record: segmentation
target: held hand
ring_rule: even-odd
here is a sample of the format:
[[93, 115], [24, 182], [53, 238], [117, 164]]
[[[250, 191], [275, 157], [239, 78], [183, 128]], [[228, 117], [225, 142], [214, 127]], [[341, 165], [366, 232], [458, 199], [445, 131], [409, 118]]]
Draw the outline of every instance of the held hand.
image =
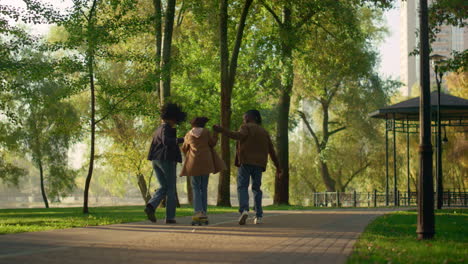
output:
[[213, 125], [213, 130], [216, 132], [222, 132], [223, 130], [223, 128], [219, 125], [215, 124], [217, 125]]

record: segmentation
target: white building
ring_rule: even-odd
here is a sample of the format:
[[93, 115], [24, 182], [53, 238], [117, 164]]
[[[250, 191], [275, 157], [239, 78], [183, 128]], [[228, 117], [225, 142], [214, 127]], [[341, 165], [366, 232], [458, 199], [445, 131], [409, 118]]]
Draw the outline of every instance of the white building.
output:
[[[402, 95], [407, 96], [411, 96], [413, 88], [419, 86], [419, 56], [409, 56], [409, 54], [416, 48], [419, 41], [416, 36], [416, 32], [419, 26], [419, 20], [418, 5], [419, 1], [415, 0], [407, 0], [401, 2], [400, 15], [400, 32], [401, 36], [400, 41], [400, 81], [404, 84], [401, 88]], [[464, 28], [459, 28], [451, 26], [442, 26], [439, 33], [437, 35], [436, 41], [432, 45], [432, 53], [450, 57], [452, 50], [461, 51], [468, 49], [468, 29]], [[431, 83], [435, 83], [434, 74], [433, 70], [431, 68]]]

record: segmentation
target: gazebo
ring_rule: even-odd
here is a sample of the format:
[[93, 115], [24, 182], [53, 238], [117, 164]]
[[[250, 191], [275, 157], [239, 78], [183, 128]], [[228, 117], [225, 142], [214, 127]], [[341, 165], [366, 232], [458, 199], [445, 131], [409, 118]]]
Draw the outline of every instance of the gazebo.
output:
[[[384, 119], [386, 123], [385, 129], [386, 163], [386, 205], [389, 206], [389, 132], [393, 133], [393, 181], [394, 189], [393, 191], [394, 205], [399, 205], [399, 196], [397, 188], [396, 149], [396, 133], [402, 133], [406, 134], [407, 171], [407, 200], [409, 205], [410, 198], [410, 151], [409, 146], [410, 138], [410, 134], [419, 132], [419, 106], [420, 98], [416, 97], [399, 103], [382, 108], [370, 114], [370, 117]], [[468, 100], [458, 97], [442, 93], [440, 93], [440, 105], [438, 103], [438, 91], [431, 92], [431, 122], [433, 127], [437, 126], [437, 110], [440, 106], [440, 121], [442, 127], [468, 127]], [[442, 174], [437, 180], [438, 199], [442, 197]], [[440, 159], [436, 159], [436, 165], [438, 169], [442, 165]], [[441, 155], [442, 148], [436, 144], [438, 155]], [[437, 130], [432, 132], [436, 134]]]

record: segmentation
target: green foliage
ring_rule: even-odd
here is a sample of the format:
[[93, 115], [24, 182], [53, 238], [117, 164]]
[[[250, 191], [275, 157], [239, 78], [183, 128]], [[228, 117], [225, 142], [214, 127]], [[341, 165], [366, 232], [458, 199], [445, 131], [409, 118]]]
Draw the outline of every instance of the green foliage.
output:
[[55, 69], [43, 54], [39, 53], [26, 51], [23, 55], [30, 63], [30, 67], [19, 73], [11, 81], [15, 87], [13, 100], [15, 101], [15, 111], [18, 115], [20, 124], [16, 128], [16, 139], [23, 153], [30, 155], [36, 167], [44, 167], [46, 174], [46, 185], [51, 197], [56, 198], [69, 192], [75, 187], [74, 180], [75, 172], [68, 167], [68, 151], [72, 143], [79, 138], [80, 127], [78, 114], [72, 105], [65, 99], [70, 91], [62, 72], [57, 73]]
[[[104, 153], [101, 157], [99, 164], [105, 168], [105, 171], [99, 175], [98, 181], [106, 181], [105, 186], [114, 195], [118, 194], [121, 195], [128, 192], [125, 182], [130, 181], [133, 186], [138, 186], [138, 176], [141, 175], [148, 179], [147, 182], [151, 181], [148, 177], [153, 177], [151, 163], [147, 161], [148, 142], [151, 137], [153, 132], [154, 124], [143, 119], [136, 120], [128, 116], [122, 115], [114, 115], [107, 121], [102, 124], [103, 133], [109, 138], [109, 143]], [[148, 190], [140, 190], [143, 191], [150, 191]]]
[[465, 263], [468, 250], [466, 247], [468, 230], [466, 223], [468, 220], [468, 211], [465, 209], [436, 210], [436, 234], [434, 240], [416, 241], [416, 223], [417, 213], [412, 211], [408, 212], [397, 212], [382, 216], [373, 221], [366, 229], [355, 246], [353, 253], [347, 263]]
[[[311, 143], [300, 140], [307, 150], [318, 153], [309, 158], [315, 162], [311, 171], [321, 173], [325, 183], [327, 176], [319, 167], [327, 166], [335, 189], [343, 191], [353, 185], [353, 181], [360, 179], [354, 188], [366, 189], [371, 187], [363, 180], [370, 177], [376, 186], [382, 173], [371, 174], [370, 170], [377, 170], [382, 168], [381, 157], [382, 144], [380, 123], [376, 120], [371, 120], [367, 114], [385, 105], [398, 86], [398, 82], [383, 79], [374, 72], [377, 58], [374, 48], [375, 43], [386, 31], [381, 24], [381, 11], [370, 7], [348, 6], [339, 8], [344, 15], [339, 17], [338, 21], [326, 21], [322, 23], [322, 27], [313, 29], [314, 33], [309, 35], [299, 47], [300, 52], [296, 58], [297, 78], [296, 86], [298, 107], [307, 113], [306, 117], [310, 123], [313, 134], [303, 135], [312, 137]], [[308, 176], [310, 181], [315, 176]], [[333, 187], [328, 184], [327, 189]]]
[[466, 11], [466, 2], [462, 0], [439, 0], [431, 2], [429, 13], [430, 25], [432, 29], [438, 32], [438, 27], [442, 25], [451, 25], [455, 26], [462, 27], [466, 26], [467, 22], [468, 15]]
[[[71, 191], [75, 186], [74, 182], [75, 172], [69, 168], [67, 153], [72, 143], [79, 138], [79, 118], [74, 108], [66, 99], [73, 93], [74, 79], [69, 75], [77, 68], [76, 63], [73, 59], [59, 56], [43, 40], [33, 36], [18, 26], [10, 26], [5, 17], [1, 19], [5, 26], [1, 32], [0, 43], [0, 50], [4, 56], [0, 68], [1, 87], [0, 92], [1, 101], [0, 110], [0, 130], [5, 133], [0, 138], [0, 151], [10, 151], [15, 155], [31, 159], [36, 167], [42, 167], [46, 174], [46, 187], [52, 197], [57, 198]], [[25, 1], [29, 8], [48, 14], [41, 17], [35, 12], [26, 12], [2, 6], [3, 14], [17, 20], [23, 19], [28, 22], [39, 23], [46, 21], [53, 23], [59, 21], [60, 15], [46, 6], [39, 8], [40, 4], [35, 1]], [[14, 167], [4, 161], [2, 162], [4, 171], [3, 178], [17, 184], [19, 175], [26, 174], [25, 170]]]
[[[432, 44], [435, 41], [438, 33], [440, 33], [442, 26], [450, 25], [456, 27], [463, 28], [467, 25], [468, 13], [466, 10], [466, 1], [462, 0], [439, 0], [430, 2], [429, 8], [429, 12], [428, 16], [429, 20], [429, 39]], [[455, 72], [460, 69], [462, 70], [467, 68], [468, 54], [467, 50], [460, 51], [452, 50], [452, 56], [447, 61], [447, 65], [443, 67], [444, 71], [450, 71]], [[415, 56], [419, 54], [419, 45], [409, 54]], [[419, 30], [415, 33], [419, 36]]]
[[[18, 10], [1, 6], [2, 14], [24, 22], [55, 24], [45, 41], [33, 37], [20, 27], [8, 25], [8, 21], [0, 16], [0, 79], [0, 151], [22, 151], [32, 158], [47, 163], [47, 175], [61, 175], [47, 179], [51, 193], [58, 197], [82, 179], [75, 179], [76, 172], [69, 169], [66, 152], [75, 142], [82, 140], [79, 135], [89, 132], [81, 127], [90, 122], [89, 96], [90, 76], [94, 77], [97, 103], [96, 116], [98, 143], [96, 155], [100, 186], [94, 191], [124, 195], [130, 185], [136, 185], [136, 175], [150, 176], [151, 168], [146, 156], [152, 132], [159, 122], [156, 83], [160, 81], [156, 71], [154, 17], [152, 1], [113, 1], [74, 0], [72, 9], [63, 14], [37, 0], [27, 0], [27, 10]], [[301, 134], [291, 146], [291, 196], [293, 202], [301, 203], [310, 192], [324, 188], [320, 178], [318, 162], [326, 159], [339, 185], [357, 188], [373, 188], [382, 182], [382, 159], [381, 125], [369, 119], [367, 114], [386, 103], [397, 84], [374, 74], [377, 57], [373, 47], [386, 31], [382, 24], [382, 10], [390, 7], [394, 1], [381, 0], [273, 1], [264, 0], [253, 3], [239, 54], [237, 76], [233, 89], [231, 129], [237, 129], [242, 121], [242, 113], [251, 108], [260, 109], [264, 118], [264, 124], [273, 136], [278, 115], [277, 103], [282, 84], [294, 82], [293, 99], [315, 101], [309, 114], [315, 129], [322, 119], [317, 113], [319, 99], [327, 98], [334, 87], [338, 87], [331, 100], [330, 117], [333, 122], [331, 129], [347, 126], [345, 130], [336, 134], [318, 156], [312, 146], [313, 141]], [[218, 1], [177, 1], [171, 57], [172, 83], [171, 100], [182, 104], [190, 118], [203, 115], [211, 118], [209, 126], [220, 122], [220, 81], [219, 66]], [[229, 3], [228, 46], [233, 46], [243, 1], [234, 1]], [[269, 6], [276, 14], [281, 15], [283, 7], [288, 6], [293, 14], [292, 21], [294, 28], [280, 27], [265, 6]], [[22, 170], [13, 166], [10, 158], [5, 158], [0, 168], [9, 172], [4, 178], [13, 183]], [[282, 61], [281, 51], [283, 44], [291, 45], [294, 60]], [[358, 183], [348, 182], [353, 173], [367, 163], [371, 164], [358, 177]], [[186, 122], [178, 128], [179, 136], [183, 136], [190, 128]], [[299, 119], [291, 115], [290, 131], [294, 132]], [[274, 176], [266, 176], [266, 184]]]
[[26, 172], [24, 169], [13, 163], [8, 161], [6, 157], [6, 154], [0, 152], [0, 180], [4, 183], [8, 184], [9, 185], [18, 186], [19, 180], [20, 178], [26, 174]]

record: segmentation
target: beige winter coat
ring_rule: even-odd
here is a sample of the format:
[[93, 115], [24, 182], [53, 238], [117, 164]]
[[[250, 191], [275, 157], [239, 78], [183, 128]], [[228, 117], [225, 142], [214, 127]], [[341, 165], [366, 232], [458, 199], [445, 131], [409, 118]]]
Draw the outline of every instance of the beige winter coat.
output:
[[207, 128], [194, 128], [185, 135], [184, 143], [182, 147], [182, 151], [185, 155], [185, 159], [180, 176], [196, 176], [207, 175], [212, 173], [214, 174], [226, 169], [226, 166], [224, 162], [217, 154], [214, 148], [218, 140], [217, 133], [212, 134]]

